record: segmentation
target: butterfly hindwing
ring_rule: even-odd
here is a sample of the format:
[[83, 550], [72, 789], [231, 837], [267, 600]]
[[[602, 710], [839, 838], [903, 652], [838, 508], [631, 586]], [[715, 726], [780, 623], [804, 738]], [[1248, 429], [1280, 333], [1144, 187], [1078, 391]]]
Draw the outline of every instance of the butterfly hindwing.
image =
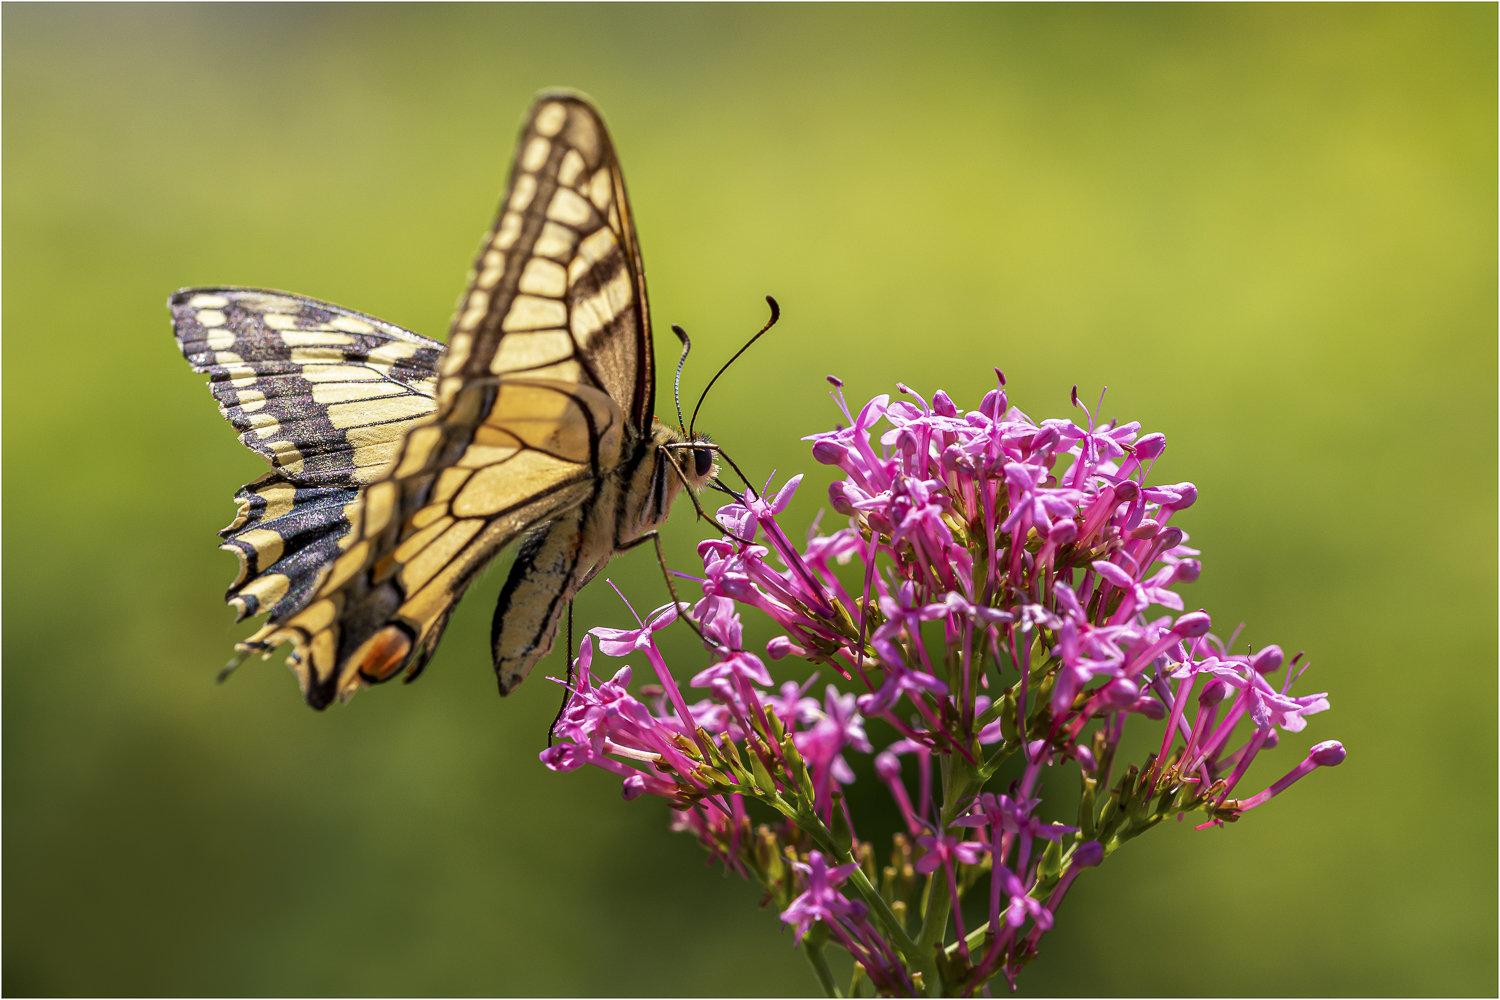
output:
[[273, 471], [245, 486], [235, 495], [241, 511], [233, 523], [220, 532], [225, 541], [220, 547], [240, 557], [240, 572], [226, 593], [226, 601], [238, 609], [238, 620], [267, 612], [273, 621], [284, 619], [305, 604], [324, 571], [348, 543], [349, 513], [358, 509], [363, 490], [358, 486], [303, 485]]
[[[346, 543], [305, 608], [286, 622], [273, 622], [250, 640], [256, 649], [291, 641], [298, 647], [293, 659], [309, 702], [316, 707], [406, 669], [412, 677], [430, 657], [454, 604], [482, 567], [525, 531], [546, 523], [552, 535], [573, 523], [558, 547], [573, 560], [560, 586], [577, 589], [581, 553], [605, 559], [614, 551], [614, 520], [584, 517], [628, 455], [639, 457], [653, 402], [653, 371], [643, 272], [620, 169], [603, 123], [586, 100], [553, 92], [538, 99], [523, 128], [507, 192], [478, 256], [439, 368], [438, 412], [402, 439], [387, 473], [369, 486]], [[538, 617], [542, 629], [556, 618], [549, 610]]]
[[199, 288], [177, 292], [169, 302], [178, 345], [195, 370], [210, 374], [210, 387], [224, 416], [239, 432], [242, 441], [272, 465], [274, 470], [237, 492], [239, 517], [221, 532], [226, 548], [240, 556], [241, 569], [225, 598], [244, 616], [269, 613], [273, 622], [283, 619], [305, 604], [323, 572], [349, 542], [349, 515], [358, 508], [364, 485], [387, 467], [406, 429], [435, 411], [436, 365], [444, 345], [375, 318], [301, 296], [261, 289]]

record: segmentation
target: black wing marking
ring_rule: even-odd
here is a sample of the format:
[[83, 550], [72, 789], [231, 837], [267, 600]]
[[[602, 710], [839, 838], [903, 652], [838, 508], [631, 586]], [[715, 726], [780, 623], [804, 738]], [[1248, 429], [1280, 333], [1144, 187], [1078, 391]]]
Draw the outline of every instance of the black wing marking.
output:
[[[430, 451], [431, 464], [410, 471], [399, 465], [391, 477], [367, 487], [346, 552], [339, 556], [305, 608], [286, 621], [270, 623], [248, 642], [249, 648], [268, 649], [288, 640], [297, 644], [292, 660], [310, 704], [319, 708], [366, 685], [394, 677], [404, 666], [412, 677], [432, 655], [455, 602], [483, 567], [528, 528], [576, 507], [596, 491], [604, 455], [619, 453], [623, 418], [608, 396], [586, 387], [561, 382], [507, 378], [477, 382], [460, 392], [451, 409], [458, 421], [469, 421], [475, 411], [489, 415], [466, 448], [445, 453]], [[448, 431], [445, 412], [413, 430], [410, 439], [440, 441]], [[401, 523], [392, 516], [403, 503], [418, 511]]]
[[445, 345], [380, 320], [327, 303], [271, 290], [228, 288], [195, 288], [176, 292], [169, 303], [179, 348], [196, 370], [210, 374], [210, 386], [226, 419], [240, 432], [241, 441], [293, 481], [305, 483], [347, 484], [374, 481], [389, 464], [408, 424], [434, 411], [434, 374]]
[[275, 471], [245, 486], [235, 495], [241, 510], [235, 521], [219, 533], [227, 540], [220, 547], [240, 557], [240, 572], [226, 593], [226, 601], [237, 608], [239, 620], [267, 612], [273, 621], [283, 619], [305, 604], [326, 568], [341, 554], [347, 542], [351, 512], [357, 512], [363, 489], [354, 487], [300, 485]]

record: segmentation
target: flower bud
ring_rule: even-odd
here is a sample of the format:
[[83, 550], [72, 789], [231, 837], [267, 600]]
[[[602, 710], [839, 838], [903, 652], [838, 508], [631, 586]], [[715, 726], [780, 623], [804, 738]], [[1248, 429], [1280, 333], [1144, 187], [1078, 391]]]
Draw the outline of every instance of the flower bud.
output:
[[1128, 588], [1134, 585], [1134, 578], [1124, 569], [1106, 560], [1096, 560], [1090, 564], [1094, 570], [1103, 578], [1118, 587]]
[[944, 417], [956, 417], [959, 410], [944, 390], [939, 389], [933, 394], [932, 409], [936, 415]]
[[1223, 701], [1228, 692], [1229, 686], [1225, 681], [1219, 678], [1213, 678], [1205, 686], [1197, 698], [1200, 706], [1207, 708], [1218, 704]]
[[1278, 745], [1280, 736], [1278, 729], [1272, 728], [1262, 742], [1260, 749], [1265, 750], [1273, 749]]
[[1049, 425], [1038, 431], [1032, 438], [1030, 448], [1033, 455], [1048, 455], [1056, 446], [1061, 438], [1058, 429], [1054, 426]]
[[899, 780], [901, 775], [901, 762], [895, 754], [887, 750], [876, 755], [874, 762], [875, 770], [878, 778], [882, 781], [888, 783], [893, 780]]
[[1001, 706], [999, 721], [1003, 738], [1008, 741], [1015, 741], [1020, 737], [1017, 722], [1016, 696], [1012, 690], [1007, 689], [1001, 699]]
[[631, 801], [641, 796], [647, 790], [643, 776], [639, 774], [633, 774], [623, 779], [622, 786], [622, 794], [625, 801]]
[[1091, 750], [1086, 746], [1080, 744], [1075, 747], [1074, 755], [1082, 769], [1086, 772], [1091, 774], [1097, 771], [1097, 762]]
[[1197, 580], [1201, 572], [1201, 564], [1198, 560], [1187, 559], [1177, 564], [1173, 574], [1173, 581], [1191, 583]]
[[1140, 495], [1140, 487], [1132, 480], [1127, 480], [1115, 485], [1115, 499], [1118, 504], [1128, 503], [1135, 500]]
[[766, 643], [766, 651], [772, 660], [779, 660], [784, 658], [788, 655], [797, 652], [801, 652], [800, 647], [796, 646], [788, 636], [782, 635], [773, 638]]
[[1129, 532], [1130, 537], [1137, 539], [1150, 539], [1156, 537], [1162, 528], [1156, 520], [1146, 519]]
[[1156, 458], [1165, 450], [1165, 435], [1158, 432], [1146, 435], [1137, 440], [1133, 446], [1137, 459], [1148, 460]]
[[1161, 551], [1166, 551], [1174, 548], [1181, 543], [1184, 534], [1180, 528], [1174, 527], [1168, 527], [1157, 536], [1158, 542], [1161, 547]]
[[1153, 720], [1165, 719], [1167, 712], [1165, 707], [1160, 701], [1148, 696], [1139, 699], [1128, 707], [1128, 711], [1139, 713]]
[[1061, 518], [1052, 525], [1048, 533], [1048, 540], [1059, 546], [1068, 544], [1076, 539], [1078, 534], [1077, 522], [1070, 518]]
[[1140, 696], [1139, 687], [1135, 682], [1127, 678], [1119, 678], [1112, 681], [1101, 690], [1101, 698], [1105, 704], [1118, 708], [1125, 708], [1136, 702]]
[[1343, 762], [1347, 752], [1338, 740], [1329, 740], [1313, 745], [1308, 756], [1319, 766], [1337, 766]]
[[1179, 617], [1172, 628], [1172, 633], [1180, 638], [1194, 638], [1206, 634], [1211, 626], [1211, 618], [1205, 611], [1201, 610], [1188, 613]]
[[847, 516], [854, 516], [857, 512], [846, 494], [844, 481], [834, 481], [829, 488], [829, 495], [831, 504], [836, 511]]
[[974, 464], [972, 459], [959, 445], [951, 445], [943, 451], [940, 461], [944, 469], [950, 472], [972, 475], [974, 471]]
[[577, 745], [561, 744], [547, 748], [539, 753], [539, 758], [545, 767], [556, 772], [565, 772], [574, 770], [586, 763], [587, 759], [587, 748], [580, 749]]
[[1071, 863], [1073, 867], [1096, 867], [1102, 862], [1104, 854], [1103, 846], [1097, 841], [1086, 841], [1078, 846], [1074, 851]]
[[844, 446], [836, 442], [824, 439], [814, 443], [812, 453], [816, 461], [822, 464], [841, 466], [848, 456], [848, 451]]
[[993, 420], [1001, 419], [1009, 406], [1004, 391], [996, 389], [990, 391], [984, 396], [979, 408], [981, 413]]
[[1197, 490], [1195, 484], [1185, 482], [1174, 484], [1169, 488], [1180, 495], [1180, 499], [1166, 506], [1173, 510], [1183, 510], [1193, 505], [1197, 498]]
[[1273, 673], [1283, 665], [1284, 659], [1284, 653], [1278, 645], [1270, 645], [1250, 657], [1250, 666], [1257, 672], [1264, 675]]

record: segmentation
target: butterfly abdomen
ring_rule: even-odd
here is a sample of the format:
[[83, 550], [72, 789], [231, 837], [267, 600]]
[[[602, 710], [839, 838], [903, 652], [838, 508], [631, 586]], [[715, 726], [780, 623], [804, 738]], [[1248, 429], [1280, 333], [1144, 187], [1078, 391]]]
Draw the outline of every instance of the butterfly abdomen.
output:
[[491, 638], [493, 662], [501, 695], [508, 694], [529, 674], [535, 663], [550, 652], [562, 614], [579, 589], [607, 564], [615, 552], [613, 513], [617, 505], [618, 479], [610, 475], [599, 480], [593, 496], [528, 533], [499, 597], [492, 622]]

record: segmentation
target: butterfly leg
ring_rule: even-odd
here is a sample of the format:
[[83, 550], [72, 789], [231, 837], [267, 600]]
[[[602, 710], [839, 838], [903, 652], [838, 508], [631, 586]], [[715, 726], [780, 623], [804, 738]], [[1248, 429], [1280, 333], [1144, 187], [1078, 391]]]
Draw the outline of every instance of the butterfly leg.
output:
[[556, 716], [548, 731], [547, 746], [552, 747], [556, 728], [561, 721], [571, 701], [574, 690], [574, 680], [575, 668], [573, 630], [573, 600], [568, 601], [566, 616], [567, 668], [563, 699]]

